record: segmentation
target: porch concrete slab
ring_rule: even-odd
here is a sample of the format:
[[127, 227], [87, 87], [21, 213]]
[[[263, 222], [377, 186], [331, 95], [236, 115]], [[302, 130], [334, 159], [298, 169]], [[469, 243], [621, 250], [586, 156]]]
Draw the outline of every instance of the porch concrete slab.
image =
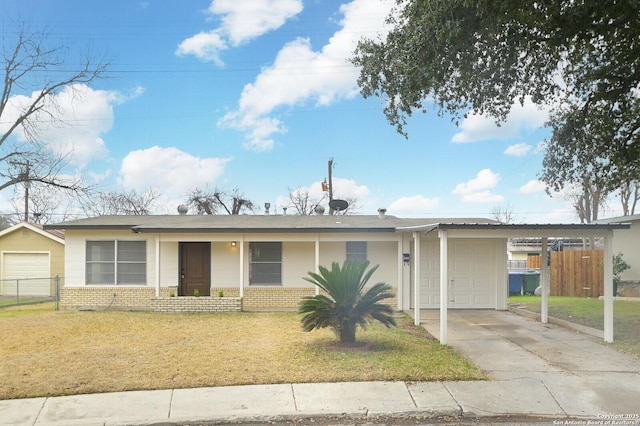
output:
[[116, 411], [119, 421], [125, 423], [129, 422], [156, 421], [160, 419], [168, 419], [172, 390], [160, 390], [156, 391], [135, 391], [115, 393], [91, 394], [48, 398], [34, 425], [87, 425], [98, 424], [102, 425], [112, 420]]
[[291, 385], [286, 383], [278, 385], [254, 385], [191, 389], [178, 389], [174, 391], [171, 407], [171, 421], [178, 421], [183, 420], [190, 421], [204, 420], [208, 421], [227, 420], [240, 420], [250, 418], [266, 420], [275, 416], [296, 414], [296, 406]]
[[366, 382], [358, 383], [349, 382], [341, 383], [292, 384], [298, 411], [308, 414], [319, 414], [324, 415], [329, 414], [374, 415], [415, 411], [416, 407], [404, 382]]
[[553, 416], [557, 417], [565, 415], [562, 409], [542, 382], [534, 379], [524, 378], [508, 381], [466, 382], [444, 382], [446, 387], [461, 407], [463, 416], [492, 416], [517, 414], [522, 415]]
[[31, 399], [0, 400], [0, 417], [2, 424], [7, 426], [20, 425], [18, 426], [35, 424], [37, 417], [45, 403], [46, 398], [34, 398]]
[[409, 391], [419, 411], [434, 416], [457, 416], [462, 415], [462, 409], [458, 403], [451, 394], [442, 382], [429, 382], [427, 383], [414, 383], [408, 385]]

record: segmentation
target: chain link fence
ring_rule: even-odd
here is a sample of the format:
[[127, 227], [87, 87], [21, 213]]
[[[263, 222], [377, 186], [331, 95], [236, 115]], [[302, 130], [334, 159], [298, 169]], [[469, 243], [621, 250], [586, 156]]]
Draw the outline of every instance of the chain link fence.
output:
[[54, 302], [55, 310], [59, 310], [59, 299], [61, 283], [61, 279], [58, 275], [54, 277], [5, 279], [0, 279], [0, 308], [10, 306], [50, 302]]

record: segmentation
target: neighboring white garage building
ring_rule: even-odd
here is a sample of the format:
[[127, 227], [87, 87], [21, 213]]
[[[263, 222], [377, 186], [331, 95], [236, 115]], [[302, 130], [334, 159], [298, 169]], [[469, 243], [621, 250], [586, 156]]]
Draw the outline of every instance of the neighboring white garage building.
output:
[[51, 296], [55, 290], [51, 278], [57, 275], [62, 277], [64, 272], [64, 241], [63, 234], [59, 231], [44, 231], [40, 225], [21, 223], [0, 231], [0, 296], [14, 296], [18, 293], [22, 296]]

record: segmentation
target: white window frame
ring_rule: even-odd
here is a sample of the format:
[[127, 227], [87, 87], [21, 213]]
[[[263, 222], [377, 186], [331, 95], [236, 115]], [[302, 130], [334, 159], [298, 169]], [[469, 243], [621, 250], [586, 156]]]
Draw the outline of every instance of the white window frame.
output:
[[[147, 248], [145, 240], [86, 240], [85, 245], [85, 283], [88, 285], [127, 285], [138, 286], [147, 284]], [[113, 260], [89, 260], [88, 252], [90, 243], [113, 243]], [[139, 243], [143, 244], [144, 256], [143, 260], [119, 259], [119, 243]], [[100, 282], [91, 282], [89, 264], [96, 264], [113, 265], [113, 281], [109, 282], [106, 280], [100, 280]], [[142, 265], [142, 278], [140, 282], [121, 282], [122, 278], [119, 273], [119, 267], [124, 269], [123, 265]]]
[[346, 249], [346, 260], [348, 261], [352, 260], [356, 260], [367, 261], [367, 252], [368, 246], [366, 241], [348, 241], [345, 243]]
[[[275, 241], [273, 242], [251, 242], [249, 252], [249, 286], [268, 286], [275, 287], [282, 286], [282, 266], [283, 246], [282, 242]], [[279, 278], [278, 282], [262, 282], [258, 279], [255, 278], [254, 265], [268, 265], [266, 264], [277, 265], [279, 270]], [[279, 246], [279, 260], [264, 260], [262, 261], [254, 259], [254, 250], [257, 245], [262, 245], [264, 244], [275, 244]]]

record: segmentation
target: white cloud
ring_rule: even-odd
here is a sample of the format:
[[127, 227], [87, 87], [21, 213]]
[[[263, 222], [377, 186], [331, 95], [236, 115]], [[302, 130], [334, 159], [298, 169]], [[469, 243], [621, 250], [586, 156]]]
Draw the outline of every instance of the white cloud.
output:
[[343, 17], [339, 24], [343, 27], [331, 37], [328, 43], [319, 51], [312, 50], [310, 39], [299, 38], [288, 43], [281, 49], [272, 65], [263, 69], [254, 82], [245, 86], [240, 97], [238, 110], [230, 112], [221, 119], [218, 124], [223, 127], [233, 128], [245, 133], [246, 147], [251, 148], [265, 149], [273, 146], [272, 134], [286, 132], [284, 125], [278, 118], [269, 117], [278, 107], [299, 105], [312, 101], [318, 106], [326, 106], [338, 101], [356, 96], [358, 92], [356, 81], [358, 73], [357, 69], [348, 62], [355, 48], [357, 42], [363, 35], [372, 36], [372, 27], [381, 33], [388, 30], [384, 25], [384, 19], [389, 13], [392, 2], [364, 0], [355, 0], [340, 7]]
[[119, 185], [127, 190], [134, 190], [143, 192], [150, 188], [155, 189], [170, 199], [183, 197], [191, 190], [195, 188], [203, 188], [219, 179], [230, 159], [212, 158], [199, 158], [173, 147], [165, 148], [155, 146], [150, 148], [132, 151], [123, 159], [118, 180]]
[[504, 152], [505, 155], [507, 155], [519, 157], [525, 156], [532, 148], [532, 146], [528, 144], [524, 143], [517, 143], [519, 144], [512, 145], [507, 148]]
[[186, 39], [180, 43], [176, 51], [177, 56], [194, 55], [204, 61], [214, 62], [216, 65], [220, 66], [224, 65], [223, 61], [220, 58], [220, 51], [226, 49], [227, 45], [220, 34], [214, 30], [210, 32], [201, 32], [191, 37]]
[[355, 180], [342, 178], [332, 177], [333, 187], [333, 199], [354, 199], [361, 203], [368, 197], [370, 192], [367, 186], [357, 184]]
[[545, 191], [546, 185], [542, 182], [538, 180], [530, 180], [524, 185], [519, 188], [518, 193], [523, 194], [529, 194], [543, 192]]
[[484, 169], [477, 173], [476, 178], [472, 179], [465, 183], [461, 183], [457, 185], [452, 192], [455, 195], [462, 195], [462, 202], [475, 203], [494, 203], [503, 201], [504, 197], [500, 195], [494, 194], [491, 191], [498, 183], [500, 179], [499, 174], [494, 173], [489, 169]]
[[[83, 168], [92, 160], [105, 157], [108, 152], [103, 135], [112, 129], [114, 118], [113, 107], [141, 95], [145, 91], [140, 86], [128, 93], [112, 91], [95, 90], [83, 84], [74, 84], [66, 87], [60, 92], [45, 99], [45, 106], [43, 110], [53, 112], [57, 119], [52, 121], [46, 113], [42, 113], [34, 115], [37, 128], [38, 139], [45, 143], [47, 147], [60, 156], [65, 156], [71, 165]], [[31, 96], [18, 95], [11, 98], [8, 104], [8, 109], [3, 115], [3, 122], [13, 122], [18, 116], [20, 111], [33, 102], [38, 93], [34, 92]], [[27, 135], [22, 127], [18, 127], [15, 132], [18, 141], [27, 141]], [[4, 127], [0, 124], [0, 130], [6, 131], [7, 123]]]
[[[333, 199], [341, 199], [355, 201], [355, 209], [351, 212], [359, 212], [367, 202], [370, 192], [367, 186], [357, 184], [354, 180], [336, 177], [332, 178], [334, 190], [333, 195]], [[308, 186], [301, 186], [292, 190], [293, 194], [299, 191], [301, 195], [307, 193], [310, 199], [315, 201], [324, 200], [322, 204], [325, 208], [325, 212], [329, 212], [328, 193], [322, 189], [322, 182], [318, 181]], [[276, 212], [282, 213], [282, 207], [291, 205], [291, 201], [288, 196], [277, 196], [275, 204]], [[296, 209], [289, 209], [288, 214], [294, 214]]]
[[220, 57], [220, 52], [227, 49], [231, 46], [236, 46], [256, 38], [280, 27], [289, 19], [295, 16], [303, 10], [302, 0], [253, 0], [249, 1], [227, 0], [213, 0], [206, 12], [214, 17], [219, 17], [221, 23], [219, 27], [211, 31], [199, 33], [182, 41], [178, 46], [176, 54], [180, 56], [192, 54], [204, 61], [211, 61], [219, 65], [224, 65]]
[[421, 195], [417, 195], [409, 197], [402, 197], [396, 200], [391, 203], [388, 210], [390, 214], [408, 215], [428, 212], [431, 211], [437, 207], [439, 203], [439, 198], [436, 197], [432, 198], [428, 198]]
[[518, 102], [514, 103], [508, 116], [505, 122], [497, 126], [493, 117], [486, 116], [475, 114], [473, 110], [469, 114], [462, 122], [460, 126], [462, 131], [453, 136], [452, 142], [459, 143], [466, 143], [492, 139], [501, 140], [512, 139], [520, 136], [523, 131], [530, 131], [535, 130], [543, 126], [548, 119], [548, 110], [542, 109], [535, 105], [530, 99], [526, 99], [523, 106]]

